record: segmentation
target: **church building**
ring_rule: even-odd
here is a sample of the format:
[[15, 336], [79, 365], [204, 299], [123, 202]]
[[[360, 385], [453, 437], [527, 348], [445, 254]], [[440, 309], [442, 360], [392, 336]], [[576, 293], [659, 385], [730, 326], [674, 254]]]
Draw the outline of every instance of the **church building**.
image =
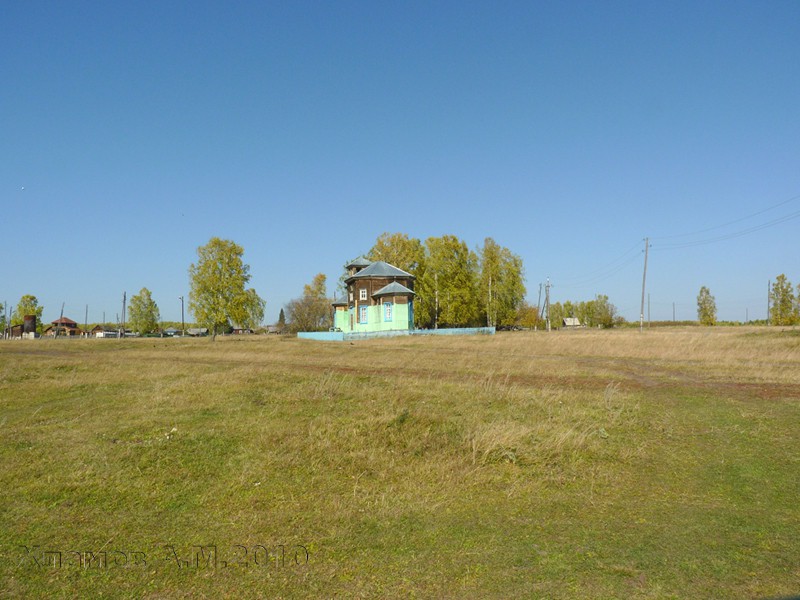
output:
[[334, 316], [334, 328], [346, 333], [409, 330], [414, 329], [413, 305], [414, 290], [414, 276], [388, 263], [381, 261], [371, 262], [362, 258], [354, 261], [346, 267], [350, 276], [344, 281], [347, 287], [346, 298], [333, 302]]

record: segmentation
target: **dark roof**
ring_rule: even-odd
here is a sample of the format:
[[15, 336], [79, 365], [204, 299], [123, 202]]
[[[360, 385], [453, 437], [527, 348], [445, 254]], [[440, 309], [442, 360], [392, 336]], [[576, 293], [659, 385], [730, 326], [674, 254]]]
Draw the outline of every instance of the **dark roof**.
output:
[[77, 326], [77, 322], [74, 321], [66, 317], [61, 317], [61, 318], [52, 322], [53, 325], [68, 325]]
[[415, 278], [414, 276], [390, 264], [383, 261], [378, 261], [371, 264], [354, 275], [348, 278], [347, 281], [354, 279], [373, 277], [390, 277]]
[[376, 292], [371, 295], [374, 297], [393, 295], [413, 295], [416, 293], [411, 290], [405, 286], [395, 281], [385, 286]]
[[370, 261], [363, 257], [359, 257], [344, 267], [348, 269], [352, 267], [366, 267], [373, 263]]
[[333, 306], [344, 306], [348, 305], [346, 298], [334, 298], [333, 302], [330, 304]]

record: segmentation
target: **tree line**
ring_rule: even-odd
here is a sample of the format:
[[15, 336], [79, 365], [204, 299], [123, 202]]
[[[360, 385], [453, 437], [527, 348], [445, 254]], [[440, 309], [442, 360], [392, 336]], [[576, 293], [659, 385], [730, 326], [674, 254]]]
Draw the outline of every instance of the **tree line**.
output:
[[[385, 261], [415, 276], [414, 320], [416, 328], [424, 328], [511, 325], [515, 323], [523, 306], [526, 291], [522, 259], [490, 238], [486, 238], [482, 246], [472, 251], [464, 241], [452, 235], [428, 238], [424, 241], [401, 233], [384, 233], [378, 237], [374, 245], [363, 256], [371, 261]], [[311, 284], [305, 286], [303, 295], [290, 301], [285, 307], [290, 330], [294, 331], [327, 329], [331, 323], [331, 301], [326, 292], [326, 277], [322, 274], [317, 274]], [[345, 266], [338, 284], [338, 296], [345, 293], [344, 281], [348, 276]]]
[[[205, 245], [197, 248], [198, 260], [189, 267], [190, 290], [188, 307], [198, 324], [209, 329], [213, 336], [228, 331], [234, 324], [246, 329], [253, 329], [263, 322], [266, 303], [253, 288], [246, 288], [250, 279], [249, 266], [242, 260], [244, 249], [231, 241], [214, 237]], [[141, 334], [157, 333], [161, 327], [160, 311], [149, 289], [143, 287], [139, 293], [131, 297], [127, 307], [127, 324], [132, 331]], [[11, 326], [22, 323], [25, 315], [37, 315], [37, 329], [41, 333], [41, 318], [43, 310], [35, 296], [27, 295], [22, 297], [10, 320]], [[0, 304], [0, 329], [6, 329], [6, 307]]]
[[581, 325], [588, 327], [612, 328], [625, 322], [624, 318], [619, 315], [617, 308], [609, 299], [607, 295], [598, 294], [593, 300], [576, 302], [566, 301], [563, 304], [559, 302], [554, 303], [549, 306], [548, 317], [553, 326], [560, 327], [565, 318], [577, 318]]
[[798, 285], [796, 295], [792, 284], [784, 274], [780, 274], [770, 288], [770, 313], [769, 315], [770, 323], [774, 325], [794, 325], [800, 323], [800, 284]]
[[[415, 276], [415, 327], [423, 328], [482, 326], [512, 326], [533, 327], [540, 322], [539, 308], [527, 304], [524, 268], [521, 258], [489, 237], [475, 250], [471, 250], [464, 241], [453, 235], [426, 238], [425, 242], [402, 233], [383, 233], [364, 256], [370, 261], [385, 261]], [[189, 267], [190, 288], [188, 308], [197, 323], [209, 329], [213, 335], [227, 331], [234, 325], [251, 330], [263, 323], [266, 301], [252, 288], [248, 288], [250, 267], [243, 260], [243, 248], [231, 241], [213, 237], [206, 245], [197, 248], [198, 260]], [[281, 310], [278, 325], [281, 330], [324, 330], [332, 325], [332, 314], [325, 275], [320, 273], [304, 288], [302, 296], [292, 300]], [[559, 326], [564, 318], [575, 317], [585, 326], [611, 327], [624, 321], [606, 295], [598, 294], [593, 300], [556, 302], [545, 308], [553, 326]], [[780, 274], [771, 286], [769, 320], [772, 325], [792, 325], [800, 323], [800, 284], [796, 290], [784, 274]], [[129, 300], [128, 321], [132, 330], [144, 334], [159, 331], [161, 315], [149, 289], [143, 288]], [[37, 315], [37, 331], [42, 332], [42, 307], [34, 295], [23, 295], [7, 323], [7, 307], [0, 303], [0, 329], [22, 323], [25, 315]], [[708, 287], [702, 286], [697, 298], [697, 313], [700, 324], [713, 325], [716, 321], [716, 302]], [[344, 294], [345, 267], [339, 281], [339, 293]]]
[[[197, 249], [198, 260], [189, 267], [190, 287], [188, 309], [194, 315], [196, 322], [210, 331], [214, 340], [218, 334], [229, 332], [234, 326], [246, 329], [254, 329], [263, 323], [266, 302], [254, 289], [246, 287], [251, 278], [250, 267], [243, 259], [244, 249], [233, 241], [212, 237], [207, 244]], [[138, 295], [131, 298], [129, 317], [132, 330], [143, 333], [157, 331], [160, 318], [158, 308], [147, 289], [143, 288]]]
[[[793, 285], [784, 274], [779, 274], [769, 290], [769, 305], [768, 324], [782, 326], [800, 324], [800, 283], [795, 294]], [[711, 293], [708, 287], [702, 285], [697, 297], [697, 316], [701, 325], [712, 326], [717, 323], [717, 310], [715, 297]]]

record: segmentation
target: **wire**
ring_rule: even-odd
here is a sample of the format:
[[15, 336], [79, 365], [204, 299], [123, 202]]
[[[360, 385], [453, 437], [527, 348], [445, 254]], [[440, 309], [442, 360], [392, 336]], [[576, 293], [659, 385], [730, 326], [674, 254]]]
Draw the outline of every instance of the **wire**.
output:
[[718, 225], [689, 233], [679, 234], [664, 236], [652, 237], [651, 240], [655, 240], [672, 239], [682, 237], [689, 237], [729, 226], [763, 214], [784, 205], [800, 199], [800, 194], [779, 203], [752, 214]]
[[665, 250], [671, 250], [705, 245], [736, 238], [784, 223], [800, 217], [800, 210], [782, 217], [732, 233], [705, 239], [686, 242], [680, 242], [654, 246], [654, 249]]
[[640, 258], [641, 252], [630, 257], [629, 259], [622, 263], [612, 270], [596, 274], [596, 275], [590, 278], [576, 281], [571, 282], [573, 283], [562, 284], [558, 287], [567, 288], [572, 288], [591, 284], [606, 280], [622, 270], [632, 262]]
[[581, 276], [564, 278], [561, 281], [566, 282], [559, 287], [574, 287], [580, 285], [591, 283], [605, 279], [618, 272], [634, 260], [641, 254], [641, 250], [629, 257], [630, 254], [640, 246], [641, 242], [637, 241], [636, 243], [611, 262], [600, 268], [594, 271]]

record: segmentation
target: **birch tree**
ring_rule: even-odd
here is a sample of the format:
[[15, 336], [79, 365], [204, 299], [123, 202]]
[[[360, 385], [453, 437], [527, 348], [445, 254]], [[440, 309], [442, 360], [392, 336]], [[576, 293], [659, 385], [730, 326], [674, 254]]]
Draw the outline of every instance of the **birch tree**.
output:
[[795, 296], [793, 287], [790, 281], [786, 278], [785, 274], [780, 274], [772, 285], [770, 296], [770, 322], [774, 325], [791, 325], [797, 322], [798, 318], [798, 310], [795, 304]]
[[150, 290], [145, 287], [140, 290], [139, 294], [132, 296], [128, 306], [128, 320], [132, 330], [141, 334], [153, 333], [159, 330], [160, 313], [157, 305], [153, 299]]
[[247, 322], [254, 314], [254, 301], [264, 302], [253, 289], [247, 291], [246, 286], [251, 277], [249, 265], [243, 262], [243, 248], [232, 241], [213, 237], [206, 245], [197, 248], [198, 262], [190, 265], [189, 271], [190, 279], [189, 308], [198, 322], [212, 331], [212, 339], [215, 339], [217, 333], [227, 327], [233, 322], [241, 324]]
[[709, 288], [702, 286], [700, 289], [697, 299], [697, 313], [699, 322], [703, 325], [711, 326], [716, 323], [717, 308], [714, 296], [710, 292]]
[[486, 238], [483, 246], [479, 251], [479, 266], [480, 270], [477, 290], [479, 297], [478, 303], [481, 308], [482, 319], [488, 327], [514, 324], [517, 315], [517, 311], [522, 304], [526, 293], [523, 270], [522, 259], [506, 248], [499, 245], [491, 238]]

